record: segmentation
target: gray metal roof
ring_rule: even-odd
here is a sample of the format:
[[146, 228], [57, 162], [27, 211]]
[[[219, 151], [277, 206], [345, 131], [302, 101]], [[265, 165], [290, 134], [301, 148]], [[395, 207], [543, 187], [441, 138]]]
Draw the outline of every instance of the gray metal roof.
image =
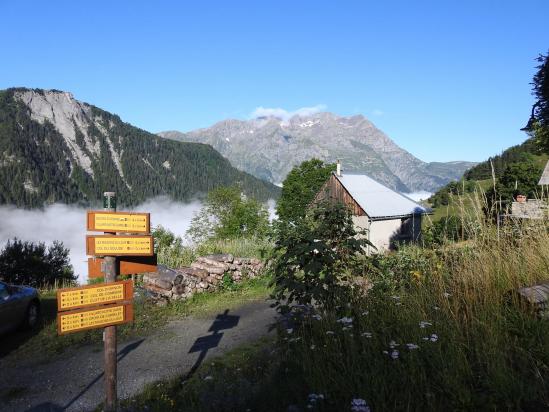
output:
[[539, 181], [538, 185], [549, 185], [549, 161], [548, 161], [545, 167], [541, 177]]
[[430, 213], [431, 209], [425, 207], [420, 205], [404, 195], [393, 190], [365, 175], [351, 175], [345, 174], [341, 176], [334, 174], [341, 183], [369, 217], [375, 219], [402, 217], [418, 214]]

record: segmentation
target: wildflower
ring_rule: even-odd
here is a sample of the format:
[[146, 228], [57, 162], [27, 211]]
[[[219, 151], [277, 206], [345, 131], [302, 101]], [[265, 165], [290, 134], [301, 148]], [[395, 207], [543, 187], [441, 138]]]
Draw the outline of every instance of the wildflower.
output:
[[202, 380], [206, 381], [213, 380], [213, 377], [209, 375], [203, 378], [205, 379]]
[[319, 321], [322, 319], [320, 315], [316, 314], [315, 314], [311, 316], [313, 317], [312, 318]]
[[432, 326], [432, 323], [431, 323], [427, 321], [420, 321], [419, 324], [420, 328], [424, 328], [428, 326]]
[[318, 249], [315, 248], [313, 251], [314, 254], [318, 254], [319, 253]]
[[438, 339], [438, 335], [434, 334], [432, 334], [430, 338], [431, 343], [432, 342], [436, 342]]
[[328, 330], [330, 331], [326, 331], [326, 334], [329, 335], [334, 335], [334, 333], [336, 332], [332, 331]]
[[451, 293], [446, 292], [443, 294], [446, 298], [448, 298], [453, 295], [449, 294]]
[[421, 272], [416, 270], [417, 271], [411, 271], [410, 273], [414, 280], [418, 282], [421, 281], [422, 277], [422, 273]]
[[400, 296], [396, 295], [392, 295], [394, 296], [391, 296], [391, 298], [398, 301], [399, 299], [400, 301]]
[[392, 351], [390, 355], [393, 360], [395, 360], [399, 358], [399, 351], [395, 349], [395, 350]]
[[313, 345], [310, 346], [310, 349], [313, 350], [317, 347], [313, 344]]
[[353, 321], [353, 318], [347, 317], [343, 317], [337, 320], [338, 323], [341, 323], [347, 326], [351, 325]]
[[370, 412], [370, 409], [364, 399], [356, 398], [358, 399], [353, 399], [351, 402], [351, 411], [354, 412]]
[[409, 350], [414, 350], [419, 349], [419, 346], [416, 344], [411, 343], [407, 343], [406, 345]]
[[364, 311], [364, 313], [363, 311], [361, 315], [364, 316], [368, 315], [369, 313], [369, 311]]
[[290, 328], [285, 331], [289, 334], [290, 334], [294, 331], [292, 330], [294, 329]]
[[364, 332], [360, 335], [367, 338], [371, 338], [372, 337], [372, 333], [370, 332]]
[[440, 310], [440, 307], [436, 306], [433, 306], [433, 309], [437, 311]]
[[388, 354], [388, 352], [389, 351], [385, 350], [381, 352], [384, 354]]
[[397, 346], [399, 346], [399, 344], [398, 344], [393, 340], [389, 342], [389, 346], [392, 350], [393, 349]]

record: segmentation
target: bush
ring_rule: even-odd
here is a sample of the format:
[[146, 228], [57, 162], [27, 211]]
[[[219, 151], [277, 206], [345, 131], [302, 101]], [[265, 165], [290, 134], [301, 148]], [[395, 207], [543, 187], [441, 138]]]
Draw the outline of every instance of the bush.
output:
[[16, 238], [9, 241], [0, 254], [0, 277], [8, 283], [26, 285], [37, 287], [52, 287], [60, 284], [76, 282], [76, 278], [69, 257], [69, 249], [64, 247], [62, 242], [54, 241], [52, 245], [48, 247], [42, 242], [36, 243], [20, 240]]
[[277, 237], [273, 254], [274, 258], [271, 264], [275, 288], [273, 295], [281, 311], [285, 313], [293, 302], [303, 305], [316, 304], [325, 309], [334, 309], [345, 306], [348, 302], [350, 289], [349, 285], [351, 269], [357, 264], [357, 257], [365, 254], [364, 246], [372, 244], [364, 238], [359, 237], [360, 233], [355, 230], [350, 211], [340, 204], [323, 203], [312, 208], [307, 216], [296, 224], [280, 222], [277, 229]]

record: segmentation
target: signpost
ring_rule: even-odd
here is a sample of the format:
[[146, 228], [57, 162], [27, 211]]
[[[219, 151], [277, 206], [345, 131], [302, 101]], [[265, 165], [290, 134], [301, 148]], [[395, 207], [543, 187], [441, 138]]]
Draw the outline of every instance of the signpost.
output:
[[104, 211], [88, 211], [87, 216], [87, 230], [104, 232], [104, 235], [90, 235], [86, 237], [87, 254], [94, 257], [88, 259], [89, 278], [104, 277], [104, 283], [74, 288], [61, 289], [57, 293], [57, 302], [58, 306], [57, 325], [59, 335], [91, 329], [103, 328], [105, 374], [105, 411], [116, 411], [117, 401], [117, 350], [116, 325], [133, 321], [133, 281], [115, 281], [118, 274], [133, 274], [156, 271], [157, 258], [154, 254], [154, 243], [150, 231], [150, 213], [116, 212], [116, 196], [114, 192], [105, 192], [103, 199]]
[[152, 236], [148, 235], [88, 235], [86, 238], [86, 249], [88, 255], [99, 256], [154, 256], [154, 244]]
[[133, 307], [132, 303], [124, 302], [118, 304], [114, 304], [97, 307], [90, 309], [83, 309], [61, 312], [58, 313], [57, 319], [58, 335], [93, 329], [121, 324], [133, 321]]
[[57, 301], [58, 311], [64, 311], [73, 309], [82, 308], [126, 301], [130, 301], [133, 297], [133, 283], [129, 280], [125, 281], [121, 281], [108, 284], [101, 284], [72, 288], [66, 288], [57, 291]]
[[[148, 272], [155, 272], [157, 269], [157, 255], [151, 256], [122, 256], [118, 258], [119, 270], [118, 275], [130, 275]], [[99, 257], [88, 258], [88, 277], [91, 279], [104, 277], [104, 259]]]
[[90, 231], [116, 232], [133, 233], [150, 233], [150, 213], [144, 213], [112, 212], [98, 211], [87, 211], [87, 230]]

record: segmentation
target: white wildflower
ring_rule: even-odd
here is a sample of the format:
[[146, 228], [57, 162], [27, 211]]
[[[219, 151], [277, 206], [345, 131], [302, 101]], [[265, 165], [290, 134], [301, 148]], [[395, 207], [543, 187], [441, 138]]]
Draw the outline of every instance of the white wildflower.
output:
[[419, 327], [422, 328], [426, 328], [428, 326], [432, 326], [432, 323], [431, 323], [427, 321], [420, 321], [419, 323]]
[[206, 381], [213, 380], [213, 377], [209, 375], [203, 378], [205, 379], [202, 380]]
[[399, 358], [399, 351], [395, 349], [395, 350], [392, 351], [390, 355], [393, 360], [395, 360]]
[[411, 343], [407, 343], [406, 345], [409, 350], [414, 350], [419, 349], [419, 346], [417, 344]]
[[446, 292], [443, 294], [446, 298], [448, 298], [453, 295], [449, 294], [451, 293]]
[[392, 350], [393, 349], [398, 346], [400, 345], [398, 344], [393, 340], [389, 342], [389, 346]]
[[400, 300], [400, 296], [396, 295], [391, 296], [391, 298], [395, 300]]
[[430, 341], [432, 342], [436, 342], [438, 339], [438, 335], [434, 334], [433, 333], [430, 337]]
[[294, 331], [292, 330], [294, 329], [290, 328], [285, 331], [289, 334], [290, 334]]
[[370, 409], [364, 399], [356, 398], [358, 399], [353, 399], [351, 402], [351, 411], [354, 412], [370, 412]]
[[316, 314], [315, 314], [311, 316], [313, 317], [312, 318], [319, 321], [322, 319], [320, 315]]
[[361, 315], [364, 316], [368, 315], [369, 313], [369, 311], [364, 311], [364, 313], [363, 311]]
[[371, 338], [372, 337], [372, 333], [370, 332], [364, 332], [360, 335], [367, 338]]
[[343, 317], [337, 320], [338, 323], [341, 323], [347, 326], [351, 325], [353, 321], [353, 318], [347, 317]]
[[334, 335], [335, 333], [336, 332], [332, 331], [328, 330], [330, 331], [326, 331], [326, 334], [329, 335]]

